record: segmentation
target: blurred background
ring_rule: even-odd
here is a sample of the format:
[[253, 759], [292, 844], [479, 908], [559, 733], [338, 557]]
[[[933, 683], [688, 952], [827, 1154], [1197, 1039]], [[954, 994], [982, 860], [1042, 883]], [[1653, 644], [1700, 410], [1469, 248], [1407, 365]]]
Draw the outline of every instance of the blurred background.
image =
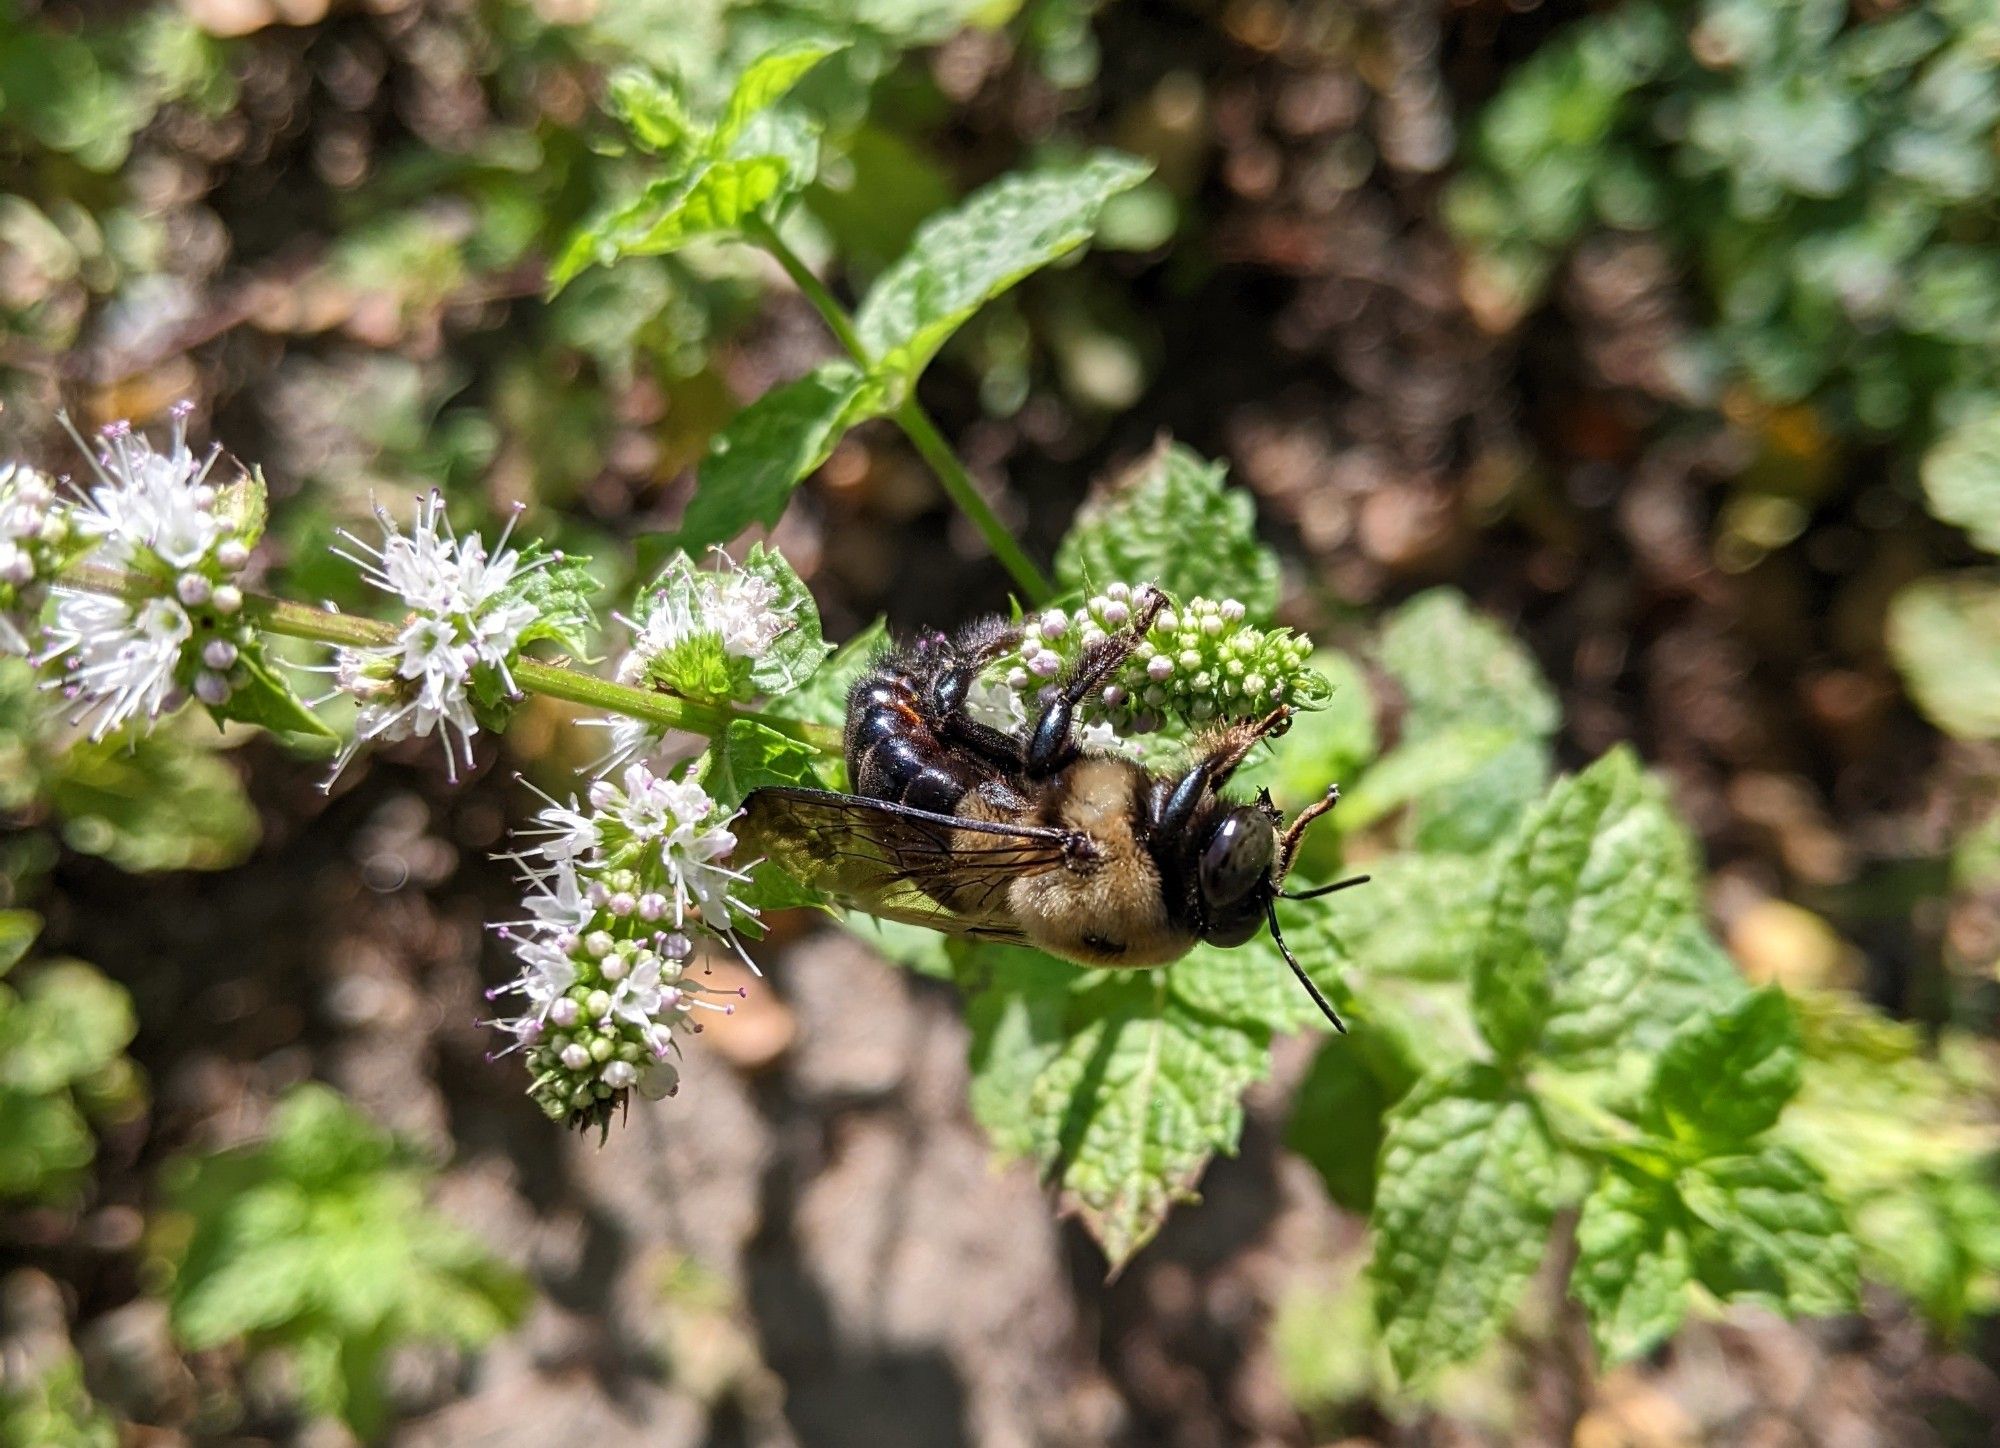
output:
[[[1031, 552], [1046, 559], [1090, 485], [1168, 432], [1230, 466], [1286, 562], [1286, 621], [1340, 644], [1424, 588], [1457, 587], [1531, 650], [1561, 700], [1564, 764], [1631, 740], [1668, 778], [1708, 857], [1711, 912], [1752, 979], [1851, 989], [1949, 1047], [1928, 1087], [1983, 1123], [2000, 928], [2000, 588], [1985, 570], [2000, 533], [2000, 22], [1987, 0], [1537, 4], [1532, 0], [193, 0], [131, 4], [0, 0], [0, 455], [73, 468], [53, 413], [149, 422], [191, 398], [195, 432], [264, 467], [272, 487], [275, 589], [357, 606], [357, 583], [325, 550], [334, 529], [435, 484], [471, 519], [526, 504], [526, 524], [629, 586], [633, 540], [674, 526], [707, 440], [740, 403], [832, 354], [818, 318], [765, 259], [727, 246], [620, 263], [546, 298], [545, 261], [619, 182], [598, 100], [608, 70], [637, 62], [706, 97], [773, 42], [831, 27], [859, 42], [806, 83], [833, 128], [805, 230], [851, 300], [929, 212], [1024, 161], [1108, 143], [1152, 158], [1156, 178], [1117, 202], [1094, 251], [982, 312], [925, 378], [924, 401]], [[0, 1093], [0, 1442], [340, 1444], [354, 1432], [309, 1406], [386, 1364], [382, 1401], [347, 1405], [362, 1437], [412, 1445], [503, 1444], [1899, 1444], [1995, 1442], [2000, 1349], [1979, 1297], [1877, 1293], [1865, 1318], [1802, 1328], [1747, 1314], [1689, 1327], [1662, 1355], [1601, 1378], [1555, 1315], [1429, 1400], [1389, 1393], [1352, 1280], [1363, 1229], [1309, 1161], [1280, 1150], [1310, 1045], [1281, 1041], [1273, 1081], [1252, 1091], [1243, 1143], [1119, 1278], [1020, 1165], [1000, 1171], [966, 1108], [966, 1032], [956, 994], [830, 926], [781, 921], [753, 1006], [706, 1037], [679, 1101], [639, 1108], [603, 1147], [543, 1123], [474, 1022], [505, 965], [480, 923], [516, 908], [497, 847], [532, 802], [513, 772], [564, 786], [597, 746], [557, 708], [531, 708], [468, 786], [449, 789], [427, 748], [365, 760], [328, 800], [317, 764], [194, 727], [139, 748], [72, 750], [20, 669], [0, 670], [0, 899], [45, 917], [35, 956], [89, 962], [27, 977], [0, 1015], [20, 1068]], [[1006, 581], [897, 431], [878, 422], [848, 437], [775, 530], [838, 641], [872, 621], [944, 625], [1006, 606]], [[345, 1252], [301, 1262], [276, 1223], [304, 1210], [359, 1224]], [[1972, 1267], [2000, 1267], [2000, 1226], [1950, 1239]], [[236, 1345], [283, 1319], [289, 1356]], [[22, 917], [4, 916], [0, 960], [29, 949]]]

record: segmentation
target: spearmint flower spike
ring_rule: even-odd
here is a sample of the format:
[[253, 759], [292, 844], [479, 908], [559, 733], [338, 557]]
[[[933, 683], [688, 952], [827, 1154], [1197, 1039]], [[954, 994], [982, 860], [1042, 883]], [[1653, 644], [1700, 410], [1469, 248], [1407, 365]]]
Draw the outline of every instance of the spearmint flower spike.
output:
[[599, 778], [582, 801], [561, 802], [538, 790], [546, 804], [511, 858], [521, 867], [526, 891], [524, 918], [493, 925], [520, 962], [519, 974], [490, 994], [520, 1000], [519, 1013], [490, 1023], [510, 1040], [495, 1056], [524, 1052], [531, 1075], [529, 1092], [552, 1118], [602, 1129], [634, 1089], [651, 1096], [673, 1094], [679, 1079], [670, 1059], [680, 1051], [680, 1036], [699, 1032], [698, 1011], [730, 1012], [744, 989], [711, 987], [687, 973], [696, 952], [690, 929], [724, 940], [748, 962], [735, 930], [757, 916], [733, 891], [748, 877], [728, 863], [736, 842], [722, 810], [695, 782], [657, 775], [645, 764], [632, 764], [615, 781]]
[[477, 535], [458, 536], [445, 516], [443, 494], [433, 489], [420, 504], [409, 533], [403, 532], [380, 504], [372, 508], [384, 535], [379, 547], [347, 529], [339, 533], [349, 546], [334, 550], [356, 566], [367, 583], [398, 599], [408, 610], [393, 644], [339, 649], [334, 668], [336, 691], [353, 697], [359, 706], [354, 739], [340, 754], [324, 787], [330, 789], [363, 744], [437, 735], [444, 752], [448, 776], [456, 782], [459, 766], [473, 767], [472, 738], [481, 730], [474, 701], [491, 683], [507, 699], [522, 694], [512, 668], [524, 631], [538, 620], [536, 606], [513, 593], [519, 581], [556, 561], [550, 555], [526, 561], [506, 546], [519, 515], [518, 508], [490, 553]]

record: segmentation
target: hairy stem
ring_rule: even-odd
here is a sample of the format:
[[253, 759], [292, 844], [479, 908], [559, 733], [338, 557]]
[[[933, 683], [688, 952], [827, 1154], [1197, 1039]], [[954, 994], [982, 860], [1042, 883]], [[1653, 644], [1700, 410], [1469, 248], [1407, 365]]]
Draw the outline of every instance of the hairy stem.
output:
[[[716, 737], [735, 719], [753, 721], [828, 753], [840, 750], [840, 733], [830, 727], [722, 705], [712, 705], [607, 680], [567, 665], [522, 658], [510, 667], [516, 682], [525, 690], [665, 728]], [[379, 647], [395, 642], [398, 630], [392, 624], [263, 595], [245, 595], [242, 612], [246, 620], [268, 633], [357, 648]], [[153, 597], [166, 591], [157, 580], [109, 565], [85, 562], [72, 565], [59, 580], [58, 587], [128, 598]]]
[[[938, 478], [949, 498], [972, 523], [1028, 601], [1039, 603], [1050, 598], [1053, 588], [980, 493], [969, 474], [912, 392], [890, 414]], [[862, 343], [849, 314], [807, 265], [780, 237], [774, 225], [763, 217], [753, 217], [746, 228], [754, 242], [774, 258], [819, 313], [841, 344], [864, 369], [875, 362]]]

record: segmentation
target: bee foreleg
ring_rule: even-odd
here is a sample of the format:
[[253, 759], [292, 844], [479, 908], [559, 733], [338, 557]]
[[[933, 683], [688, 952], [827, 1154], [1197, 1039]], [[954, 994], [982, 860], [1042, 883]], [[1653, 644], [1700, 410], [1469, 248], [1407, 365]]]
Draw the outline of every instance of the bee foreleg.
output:
[[1180, 778], [1162, 811], [1159, 829], [1170, 834], [1184, 828], [1203, 799], [1223, 786], [1260, 740], [1283, 733], [1289, 726], [1292, 711], [1281, 705], [1259, 720], [1229, 725], [1213, 736], [1203, 756]]

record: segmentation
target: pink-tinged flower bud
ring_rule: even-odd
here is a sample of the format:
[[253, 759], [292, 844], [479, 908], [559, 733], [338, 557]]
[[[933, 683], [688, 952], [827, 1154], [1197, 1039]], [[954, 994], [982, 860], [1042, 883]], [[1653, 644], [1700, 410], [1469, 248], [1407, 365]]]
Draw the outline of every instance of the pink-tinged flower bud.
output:
[[615, 983], [624, 979], [628, 972], [627, 962], [622, 956], [614, 953], [604, 959], [600, 968], [601, 973], [606, 980]]
[[212, 707], [219, 706], [227, 701], [233, 692], [229, 680], [220, 674], [203, 671], [197, 674], [193, 687], [194, 694], [201, 702]]
[[580, 1008], [575, 1000], [565, 996], [557, 999], [549, 1008], [549, 1020], [559, 1027], [567, 1027], [576, 1023], [580, 1013]]
[[1051, 678], [1061, 671], [1062, 659], [1054, 652], [1041, 652], [1027, 660], [1027, 666], [1031, 673], [1038, 677]]
[[225, 616], [232, 616], [240, 610], [243, 600], [242, 591], [233, 584], [225, 584], [214, 589], [211, 602], [216, 611]]
[[229, 640], [220, 638], [212, 638], [205, 643], [202, 650], [202, 659], [207, 666], [218, 671], [226, 671], [232, 668], [237, 661], [239, 652], [237, 646]]
[[1148, 662], [1146, 671], [1149, 678], [1157, 682], [1163, 681], [1170, 677], [1174, 670], [1173, 660], [1164, 655], [1157, 655]]
[[1124, 704], [1128, 696], [1124, 688], [1115, 684], [1104, 687], [1101, 697], [1104, 704], [1110, 708], [1116, 708]]
[[677, 931], [668, 934], [660, 943], [661, 954], [665, 959], [683, 963], [692, 958], [694, 951], [693, 941], [684, 933]]
[[586, 935], [583, 942], [585, 950], [591, 957], [601, 958], [609, 955], [615, 946], [615, 941], [607, 931], [595, 930]]
[[232, 538], [221, 542], [216, 551], [216, 560], [219, 566], [226, 571], [233, 572], [239, 571], [247, 564], [250, 551], [248, 545], [239, 539]]
[[1114, 601], [1123, 601], [1131, 598], [1131, 591], [1130, 586], [1122, 582], [1112, 582], [1105, 587], [1105, 596]]
[[210, 601], [214, 591], [211, 581], [202, 574], [190, 572], [180, 576], [175, 585], [176, 595], [183, 604], [192, 607], [200, 606]]
[[1114, 597], [1102, 608], [1102, 617], [1105, 624], [1116, 627], [1127, 623], [1131, 616], [1130, 608], [1126, 603]]
[[613, 893], [605, 903], [605, 907], [613, 916], [622, 918], [632, 915], [637, 907], [637, 901], [629, 891], [618, 891]]
[[603, 1069], [600, 1078], [605, 1084], [616, 1090], [628, 1089], [638, 1082], [638, 1072], [632, 1064], [621, 1059], [609, 1062]]
[[638, 913], [641, 919], [650, 922], [660, 920], [665, 914], [669, 903], [664, 896], [656, 892], [648, 892], [639, 898], [637, 906]]
[[1043, 614], [1040, 620], [1040, 626], [1043, 637], [1053, 640], [1061, 637], [1067, 628], [1069, 620], [1061, 608], [1052, 608]]
[[564, 1067], [571, 1071], [580, 1071], [592, 1064], [589, 1050], [580, 1044], [573, 1042], [561, 1051], [559, 1058]]

